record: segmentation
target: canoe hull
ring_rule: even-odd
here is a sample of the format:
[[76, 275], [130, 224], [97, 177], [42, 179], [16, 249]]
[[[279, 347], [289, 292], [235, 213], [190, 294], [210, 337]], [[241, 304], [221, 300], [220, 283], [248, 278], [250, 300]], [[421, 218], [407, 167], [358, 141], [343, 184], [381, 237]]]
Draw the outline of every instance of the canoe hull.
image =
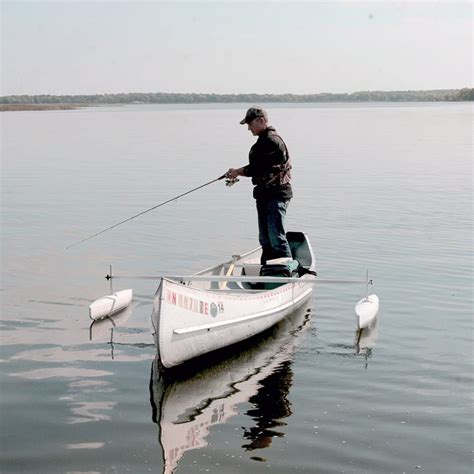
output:
[[166, 368], [175, 366], [195, 357], [230, 345], [259, 334], [280, 321], [304, 304], [312, 294], [313, 286], [307, 282], [311, 277], [307, 276], [299, 283], [283, 285], [273, 290], [255, 293], [240, 294], [231, 292], [207, 291], [188, 287], [174, 281], [163, 279], [155, 295], [152, 319], [155, 330], [155, 340], [162, 365]]

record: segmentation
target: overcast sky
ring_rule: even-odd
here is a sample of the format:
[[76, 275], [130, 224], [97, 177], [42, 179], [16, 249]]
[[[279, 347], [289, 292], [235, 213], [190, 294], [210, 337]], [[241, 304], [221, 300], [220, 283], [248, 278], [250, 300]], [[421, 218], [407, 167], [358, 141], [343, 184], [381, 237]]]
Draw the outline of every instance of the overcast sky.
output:
[[266, 2], [218, 1], [212, 2], [106, 1], [6, 2], [2, 0], [2, 77], [0, 95], [23, 94], [85, 94], [131, 92], [262, 93], [291, 93], [350, 92], [364, 90], [407, 90], [473, 87], [473, 2], [393, 2], [389, 1], [361, 2], [350, 1], [338, 2]]

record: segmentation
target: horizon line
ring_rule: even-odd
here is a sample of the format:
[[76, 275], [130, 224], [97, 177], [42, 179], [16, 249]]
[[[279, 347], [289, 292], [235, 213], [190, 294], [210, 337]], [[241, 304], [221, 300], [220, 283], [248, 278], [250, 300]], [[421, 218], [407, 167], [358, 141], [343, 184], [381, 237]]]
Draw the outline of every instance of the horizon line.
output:
[[250, 92], [228, 93], [204, 92], [175, 92], [153, 91], [138, 92], [136, 91], [130, 92], [80, 93], [18, 93], [1, 95], [0, 98], [23, 96], [51, 96], [55, 97], [68, 96], [85, 96], [108, 95], [139, 94], [153, 94], [176, 95], [202, 95], [225, 96], [238, 96], [242, 95], [253, 96], [297, 96], [332, 95], [349, 95], [361, 93], [374, 93], [381, 92], [385, 93], [404, 92], [433, 92], [456, 91], [466, 89], [473, 89], [467, 86], [460, 88], [426, 89], [397, 89], [385, 90], [381, 89], [369, 90], [358, 90], [350, 92], [322, 92], [300, 93], [285, 92], [279, 93], [266, 93]]

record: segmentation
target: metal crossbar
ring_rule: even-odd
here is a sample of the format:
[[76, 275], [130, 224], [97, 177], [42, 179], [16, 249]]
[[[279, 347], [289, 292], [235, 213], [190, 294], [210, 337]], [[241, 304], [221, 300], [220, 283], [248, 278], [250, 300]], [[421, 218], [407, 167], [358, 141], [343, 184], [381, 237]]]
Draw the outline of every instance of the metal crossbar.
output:
[[373, 284], [373, 280], [363, 279], [326, 279], [316, 278], [278, 277], [242, 276], [207, 275], [134, 275], [107, 275], [105, 279], [133, 279], [154, 280], [165, 279], [183, 282], [186, 281], [235, 282], [250, 282], [255, 283], [259, 282], [266, 283], [293, 283], [316, 284], [322, 283], [327, 284], [335, 283], [342, 284]]

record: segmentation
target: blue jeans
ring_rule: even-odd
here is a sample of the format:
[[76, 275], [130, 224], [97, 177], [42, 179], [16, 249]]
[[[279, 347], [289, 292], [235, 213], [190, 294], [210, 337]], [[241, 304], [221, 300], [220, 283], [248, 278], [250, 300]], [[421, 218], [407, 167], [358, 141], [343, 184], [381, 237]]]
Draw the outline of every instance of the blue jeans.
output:
[[291, 257], [291, 251], [286, 237], [286, 233], [284, 227], [284, 220], [286, 215], [286, 211], [289, 204], [289, 200], [282, 200], [273, 199], [269, 200], [256, 200], [259, 230], [259, 242], [262, 247], [261, 263], [263, 264], [268, 260], [283, 257]]

